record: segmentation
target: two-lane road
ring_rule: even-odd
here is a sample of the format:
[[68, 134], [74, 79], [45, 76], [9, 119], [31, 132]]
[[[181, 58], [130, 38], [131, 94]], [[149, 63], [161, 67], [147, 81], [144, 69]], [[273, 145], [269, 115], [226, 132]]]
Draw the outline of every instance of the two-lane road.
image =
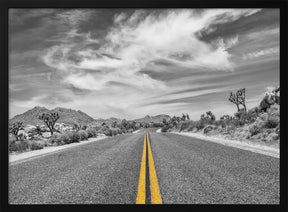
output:
[[[188, 137], [167, 133], [150, 132], [149, 141], [162, 203], [175, 204], [180, 203], [199, 204], [279, 204], [279, 159], [218, 144]], [[145, 132], [132, 134], [120, 135], [73, 148], [60, 152], [9, 166], [9, 204], [65, 204], [69, 203], [76, 204], [135, 204], [137, 198], [141, 165], [143, 156]], [[147, 158], [147, 176], [151, 171]], [[146, 179], [146, 187], [153, 184]], [[147, 157], [148, 159], [148, 149], [147, 145]], [[151, 192], [151, 188], [146, 189]]]

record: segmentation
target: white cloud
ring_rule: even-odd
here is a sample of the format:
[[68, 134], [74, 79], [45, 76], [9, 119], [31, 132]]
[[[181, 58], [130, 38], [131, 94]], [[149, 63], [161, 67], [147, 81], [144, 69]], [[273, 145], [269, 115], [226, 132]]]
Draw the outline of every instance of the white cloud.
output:
[[242, 56], [243, 60], [247, 60], [256, 59], [260, 57], [261, 57], [274, 54], [279, 53], [279, 47], [272, 47], [270, 48], [259, 50], [245, 54]]
[[[148, 13], [144, 10], [138, 10], [129, 17], [125, 12], [114, 16], [114, 24], [107, 33], [104, 42], [92, 39], [101, 46], [97, 49], [83, 45], [91, 40], [91, 35], [78, 33], [74, 28], [61, 38], [63, 43], [48, 49], [42, 59], [45, 64], [63, 73], [63, 82], [80, 89], [87, 89], [95, 92], [68, 104], [80, 109], [84, 105], [92, 109], [96, 108], [103, 113], [108, 112], [112, 107], [115, 114], [119, 116], [129, 109], [129, 115], [134, 116], [141, 113], [149, 113], [153, 110], [157, 113], [161, 111], [175, 111], [179, 104], [173, 104], [147, 106], [155, 101], [155, 97], [167, 92], [171, 92], [184, 85], [181, 84], [171, 86], [162, 81], [154, 79], [140, 71], [155, 61], [160, 60], [168, 61], [180, 67], [191, 69], [214, 71], [232, 71], [235, 65], [230, 61], [231, 55], [229, 48], [238, 45], [238, 36], [226, 39], [220, 38], [209, 43], [202, 41], [197, 37], [197, 33], [204, 29], [216, 30], [214, 24], [232, 21], [251, 15], [259, 11], [258, 9], [234, 9], [217, 9], [213, 10], [205, 10], [200, 13], [193, 10], [169, 10], [159, 13]], [[212, 89], [210, 90], [166, 96], [157, 100], [165, 100], [197, 96], [215, 92], [223, 91], [223, 89]], [[72, 25], [77, 25], [83, 20], [82, 15], [77, 13], [74, 18], [69, 16], [72, 21]], [[79, 43], [65, 42], [65, 38], [73, 39], [78, 36], [85, 38]], [[77, 56], [77, 61], [70, 59], [71, 55]], [[84, 48], [75, 48], [82, 45]], [[147, 102], [145, 107], [140, 106]]]

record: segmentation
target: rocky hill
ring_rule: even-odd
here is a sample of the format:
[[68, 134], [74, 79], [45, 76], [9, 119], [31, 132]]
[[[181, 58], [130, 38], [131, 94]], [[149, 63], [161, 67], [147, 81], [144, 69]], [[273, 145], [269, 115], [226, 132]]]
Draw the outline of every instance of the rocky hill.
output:
[[161, 115], [151, 116], [148, 115], [143, 118], [133, 120], [136, 122], [139, 122], [144, 123], [142, 122], [146, 123], [150, 123], [152, 122], [154, 123], [158, 123], [162, 122], [164, 118], [168, 121], [169, 120], [172, 118], [168, 115], [162, 114]]
[[56, 112], [58, 113], [60, 117], [58, 121], [56, 122], [61, 123], [69, 124], [78, 123], [82, 125], [91, 123], [95, 121], [94, 119], [85, 113], [79, 110], [78, 111], [71, 109], [64, 108], [58, 107], [51, 110], [46, 109], [48, 108], [38, 106], [29, 110], [22, 114], [18, 115], [17, 115], [11, 119], [10, 118], [10, 123], [15, 123], [13, 122], [21, 121], [25, 125], [29, 124], [30, 125], [42, 125], [43, 121], [38, 119], [38, 116], [46, 112]]
[[[103, 123], [104, 121], [107, 125], [111, 125], [114, 122], [121, 123], [122, 119], [120, 119], [112, 117], [108, 119], [95, 119], [91, 117], [85, 113], [79, 110], [78, 111], [76, 110], [58, 107], [51, 110], [47, 109], [48, 108], [42, 107], [37, 106], [27, 111], [22, 114], [17, 115], [11, 119], [10, 120], [9, 122], [12, 123], [19, 121], [23, 122], [24, 125], [42, 125], [43, 121], [38, 119], [39, 115], [46, 112], [56, 112], [58, 113], [60, 117], [57, 121], [59, 123], [63, 123], [67, 124], [72, 125], [76, 123], [83, 125], [98, 125]], [[148, 115], [143, 118], [132, 120], [129, 121], [134, 121], [137, 123], [158, 123], [162, 122], [164, 118], [168, 121], [172, 118], [168, 115], [163, 114], [155, 116], [150, 116]]]

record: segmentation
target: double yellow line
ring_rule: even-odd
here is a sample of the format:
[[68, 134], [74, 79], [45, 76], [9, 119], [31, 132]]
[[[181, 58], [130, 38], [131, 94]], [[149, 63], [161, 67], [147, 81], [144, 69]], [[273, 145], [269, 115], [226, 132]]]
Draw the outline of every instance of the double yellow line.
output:
[[149, 175], [150, 187], [151, 199], [151, 203], [154, 204], [162, 204], [162, 201], [158, 183], [156, 172], [154, 165], [154, 161], [153, 158], [150, 144], [149, 140], [148, 131], [145, 135], [144, 142], [142, 158], [140, 170], [139, 182], [138, 187], [138, 191], [137, 195], [136, 204], [145, 204], [146, 202], [146, 183], [145, 185], [146, 179], [146, 155], [147, 153], [146, 146], [148, 146], [148, 157]]

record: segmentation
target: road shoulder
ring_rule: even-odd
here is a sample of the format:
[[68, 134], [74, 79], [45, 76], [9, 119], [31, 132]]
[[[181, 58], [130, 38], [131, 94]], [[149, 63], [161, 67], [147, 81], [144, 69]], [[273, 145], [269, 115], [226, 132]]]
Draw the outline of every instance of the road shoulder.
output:
[[206, 141], [217, 143], [224, 145], [233, 147], [249, 151], [262, 154], [273, 157], [278, 158], [280, 158], [280, 153], [279, 148], [275, 148], [267, 146], [256, 144], [240, 141], [235, 140], [231, 140], [220, 138], [202, 135], [197, 133], [187, 132], [170, 132], [179, 135], [191, 137]]
[[55, 146], [45, 147], [43, 149], [30, 151], [21, 153], [13, 154], [9, 154], [9, 165], [14, 165], [14, 164], [37, 158], [58, 152], [62, 151], [78, 146], [91, 143], [97, 141], [104, 139], [106, 136], [104, 137], [93, 138], [89, 138], [89, 140], [78, 142], [80, 143], [73, 143], [59, 146]]

